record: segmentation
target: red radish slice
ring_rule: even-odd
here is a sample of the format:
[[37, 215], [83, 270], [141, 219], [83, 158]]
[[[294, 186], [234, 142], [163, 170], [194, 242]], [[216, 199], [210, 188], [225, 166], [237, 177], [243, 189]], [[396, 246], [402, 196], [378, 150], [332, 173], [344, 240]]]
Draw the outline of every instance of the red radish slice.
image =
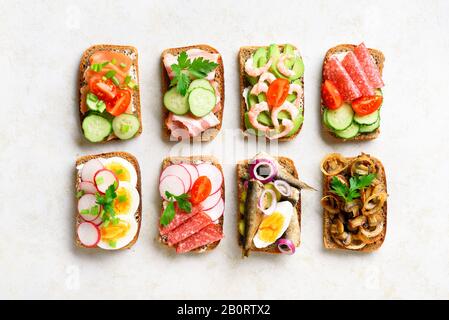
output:
[[79, 190], [85, 191], [84, 192], [84, 194], [96, 194], [97, 190], [95, 186], [92, 182], [86, 181], [81, 181], [79, 185]]
[[164, 177], [160, 182], [159, 188], [160, 194], [163, 199], [168, 200], [165, 194], [166, 190], [172, 194], [177, 196], [182, 194], [185, 193], [185, 187], [183, 181], [177, 176], [171, 175], [167, 175], [169, 176]]
[[185, 193], [189, 191], [192, 184], [192, 180], [188, 170], [183, 166], [179, 164], [174, 164], [176, 165], [171, 165], [165, 168], [161, 174], [160, 178], [160, 182], [161, 181], [166, 177], [170, 175], [178, 177], [181, 179], [185, 187]]
[[[101, 214], [99, 214], [95, 220], [91, 221], [91, 222], [97, 226], [100, 226], [101, 225], [103, 221], [101, 217]], [[102, 210], [101, 208], [101, 210], [100, 213]]]
[[224, 204], [224, 200], [222, 199], [220, 199], [218, 203], [212, 208], [204, 211], [212, 220], [213, 221], [215, 221], [223, 215], [225, 207]]
[[223, 176], [220, 170], [215, 166], [211, 164], [204, 163], [202, 164], [197, 165], [197, 169], [199, 173], [199, 176], [206, 176], [210, 179], [212, 186], [211, 190], [211, 194], [213, 194], [218, 191], [221, 187], [223, 183]]
[[78, 226], [77, 233], [78, 237], [80, 241], [84, 246], [89, 247], [95, 247], [98, 243], [100, 241], [101, 235], [99, 228], [97, 226], [90, 222], [83, 222]]
[[198, 171], [194, 165], [186, 163], [182, 163], [181, 165], [185, 168], [186, 168], [189, 173], [191, 177], [191, 184], [189, 190], [193, 185], [195, 181], [196, 181], [199, 176], [199, 175]]
[[212, 208], [217, 205], [221, 198], [222, 194], [221, 189], [219, 189], [219, 191], [211, 195], [202, 202], [201, 201], [201, 206], [203, 209], [204, 210], [208, 210]]
[[116, 188], [114, 189], [118, 189], [119, 181], [115, 174], [110, 170], [106, 169], [102, 169], [95, 174], [94, 179], [95, 185], [97, 189], [100, 193], [104, 194], [109, 187], [110, 186], [114, 184], [116, 184]]
[[84, 194], [78, 201], [78, 211], [82, 218], [86, 221], [92, 221], [96, 219], [99, 215], [100, 211], [100, 209], [98, 215], [82, 214], [83, 209], [84, 210], [89, 210], [93, 207], [97, 205], [96, 202], [96, 196], [95, 196], [91, 194]]
[[92, 159], [90, 160], [84, 164], [81, 170], [81, 177], [82, 181], [85, 181], [94, 182], [94, 177], [96, 173], [100, 170], [104, 168], [103, 164], [102, 163], [99, 159]]

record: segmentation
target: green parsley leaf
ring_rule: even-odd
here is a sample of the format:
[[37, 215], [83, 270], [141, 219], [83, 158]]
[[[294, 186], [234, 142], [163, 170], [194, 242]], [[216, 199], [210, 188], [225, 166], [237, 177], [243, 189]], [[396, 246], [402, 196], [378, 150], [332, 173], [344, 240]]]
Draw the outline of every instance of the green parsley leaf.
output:
[[174, 201], [170, 201], [167, 205], [161, 216], [160, 220], [160, 224], [164, 226], [168, 225], [173, 219], [175, 215]]
[[189, 72], [197, 78], [203, 78], [207, 76], [207, 74], [214, 70], [218, 65], [217, 63], [208, 60], [204, 60], [203, 57], [199, 57], [194, 59], [189, 69]]
[[192, 204], [188, 201], [189, 197], [187, 194], [182, 194], [178, 196], [172, 194], [168, 191], [166, 191], [165, 194], [169, 202], [168, 203], [160, 219], [160, 224], [164, 226], [169, 224], [173, 219], [175, 215], [175, 211], [174, 202], [176, 201], [178, 206], [183, 212], [187, 213], [191, 213], [192, 208]]
[[338, 178], [334, 176], [331, 181], [331, 191], [341, 197], [347, 202], [351, 202], [352, 200], [360, 197], [360, 193], [359, 191], [371, 185], [376, 176], [375, 174], [367, 174], [369, 175], [357, 176], [351, 177], [349, 181], [349, 187], [342, 183]]
[[349, 192], [349, 188], [343, 183], [335, 176], [333, 176], [331, 182], [331, 187], [333, 192], [339, 196], [343, 198], [345, 198], [347, 193]]
[[116, 185], [114, 184], [109, 186], [104, 195], [102, 195], [99, 193], [96, 194], [96, 204], [103, 206], [103, 209], [101, 217], [105, 227], [110, 223], [117, 224], [119, 220], [116, 216], [114, 208], [114, 200], [118, 197], [115, 191]]

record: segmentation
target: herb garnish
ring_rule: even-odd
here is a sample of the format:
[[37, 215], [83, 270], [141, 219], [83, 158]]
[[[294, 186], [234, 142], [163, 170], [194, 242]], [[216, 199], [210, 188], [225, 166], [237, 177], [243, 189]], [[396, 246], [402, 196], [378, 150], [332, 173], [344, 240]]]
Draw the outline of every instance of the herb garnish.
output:
[[358, 191], [370, 185], [371, 185], [372, 181], [376, 178], [376, 174], [367, 174], [369, 175], [357, 176], [351, 177], [349, 181], [349, 187], [339, 180], [336, 176], [332, 177], [331, 186], [332, 192], [343, 198], [346, 202], [350, 202], [354, 199], [360, 197], [360, 192]]
[[107, 62], [93, 64], [91, 65], [91, 69], [96, 72], [100, 72], [105, 66], [109, 64], [109, 61], [105, 61]]
[[100, 206], [96, 205], [94, 206], [89, 209], [85, 209], [81, 210], [80, 214], [81, 213], [83, 215], [88, 215], [97, 216], [99, 212], [99, 207]]
[[117, 198], [117, 194], [115, 191], [116, 187], [115, 183], [109, 186], [104, 195], [102, 195], [99, 193], [96, 194], [96, 204], [103, 206], [103, 210], [101, 216], [103, 222], [103, 226], [106, 227], [111, 223], [115, 225], [119, 222], [119, 218], [116, 217], [116, 215], [113, 204], [115, 199]]
[[183, 211], [187, 213], [191, 213], [192, 208], [192, 204], [188, 201], [188, 197], [190, 197], [186, 194], [182, 194], [178, 196], [174, 195], [167, 191], [165, 191], [165, 194], [168, 199], [168, 203], [160, 219], [160, 224], [164, 226], [168, 225], [173, 219], [175, 215], [175, 211], [174, 202], [176, 201], [178, 205], [179, 208]]
[[81, 198], [85, 193], [85, 191], [83, 190], [79, 190], [78, 192], [77, 190], [76, 197], [77, 199]]

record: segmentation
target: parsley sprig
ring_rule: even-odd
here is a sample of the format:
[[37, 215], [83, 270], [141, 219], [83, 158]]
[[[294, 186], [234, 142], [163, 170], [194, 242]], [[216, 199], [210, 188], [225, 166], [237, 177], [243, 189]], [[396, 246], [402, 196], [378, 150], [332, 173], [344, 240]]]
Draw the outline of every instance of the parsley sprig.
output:
[[119, 220], [116, 215], [114, 208], [114, 201], [117, 197], [117, 193], [115, 191], [116, 187], [115, 183], [109, 186], [104, 195], [102, 195], [99, 193], [96, 194], [96, 204], [103, 206], [103, 210], [101, 216], [103, 222], [103, 226], [106, 227], [111, 223], [114, 224], [118, 224]]
[[217, 63], [207, 60], [202, 57], [198, 57], [191, 61], [185, 51], [182, 51], [178, 56], [177, 60], [178, 64], [172, 64], [171, 67], [175, 75], [171, 81], [170, 86], [176, 86], [177, 90], [182, 96], [186, 95], [188, 87], [190, 84], [192, 78], [200, 79], [206, 77], [208, 73], [214, 70], [218, 65]]
[[367, 174], [369, 175], [357, 176], [351, 177], [349, 181], [349, 187], [338, 179], [336, 176], [332, 177], [331, 186], [332, 192], [343, 198], [347, 202], [351, 202], [352, 200], [360, 197], [360, 193], [359, 191], [371, 185], [376, 176], [375, 174]]
[[174, 195], [167, 191], [165, 191], [165, 194], [168, 200], [168, 203], [160, 219], [160, 224], [164, 226], [168, 225], [174, 218], [175, 214], [175, 210], [174, 203], [176, 201], [178, 206], [180, 210], [187, 213], [191, 213], [192, 207], [192, 203], [188, 200], [189, 198], [188, 194], [182, 194], [178, 196]]

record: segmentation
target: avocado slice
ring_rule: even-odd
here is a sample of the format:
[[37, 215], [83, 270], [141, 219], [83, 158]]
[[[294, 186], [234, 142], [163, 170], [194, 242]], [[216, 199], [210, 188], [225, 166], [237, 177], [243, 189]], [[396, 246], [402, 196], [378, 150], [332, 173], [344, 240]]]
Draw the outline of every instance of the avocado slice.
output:
[[[283, 53], [287, 54], [294, 55], [294, 50], [295, 50], [294, 46], [290, 44], [286, 44], [284, 47]], [[285, 61], [285, 65], [290, 69], [291, 69], [294, 63], [294, 59], [288, 59]]]
[[258, 136], [263, 136], [264, 134], [264, 133], [260, 131], [255, 129], [251, 124], [249, 120], [248, 112], [246, 112], [244, 116], [245, 127], [246, 127], [248, 133]]
[[284, 119], [289, 119], [291, 118], [290, 115], [287, 111], [283, 110], [279, 112], [277, 118], [281, 120]]
[[294, 73], [289, 79], [291, 81], [298, 79], [304, 74], [304, 64], [302, 58], [298, 56], [298, 57], [295, 58], [294, 61], [292, 69]]
[[295, 134], [300, 128], [302, 124], [304, 119], [302, 113], [302, 111], [295, 119], [293, 122], [294, 123], [294, 127], [292, 129], [286, 136], [287, 137], [289, 137]]
[[275, 44], [271, 44], [268, 49], [268, 58], [273, 60], [269, 70], [277, 77], [275, 78], [287, 78], [281, 74], [277, 69], [277, 64], [281, 53], [279, 47]]
[[253, 56], [253, 66], [256, 68], [263, 66], [267, 63], [267, 50], [265, 47], [261, 47], [256, 50]]
[[254, 86], [258, 81], [257, 77], [252, 77], [246, 74], [245, 75], [245, 76], [247, 80], [250, 85]]
[[267, 101], [266, 96], [266, 94], [265, 93], [261, 93], [257, 96], [258, 100], [259, 103]]
[[258, 116], [257, 121], [266, 126], [272, 126], [273, 124], [270, 116], [268, 112], [266, 111], [262, 111]]
[[249, 108], [249, 109], [254, 106], [254, 105], [258, 103], [258, 101], [257, 96], [253, 95], [248, 92], [247, 101], [247, 108]]

